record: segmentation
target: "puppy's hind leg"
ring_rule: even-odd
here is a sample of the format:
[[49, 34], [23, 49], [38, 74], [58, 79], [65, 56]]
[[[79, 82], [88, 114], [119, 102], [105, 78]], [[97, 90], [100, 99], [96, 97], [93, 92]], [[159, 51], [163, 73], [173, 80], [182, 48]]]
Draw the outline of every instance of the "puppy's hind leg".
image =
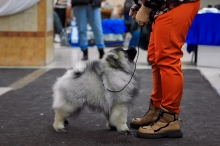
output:
[[54, 128], [57, 132], [61, 132], [65, 133], [68, 131], [65, 129], [64, 122], [66, 122], [66, 118], [70, 115], [70, 112], [68, 112], [62, 109], [63, 108], [57, 108], [59, 109], [55, 109], [55, 117], [53, 126]]
[[119, 104], [121, 105], [117, 105], [113, 106], [110, 114], [110, 118], [109, 120], [111, 121], [109, 121], [111, 125], [116, 127], [118, 132], [124, 134], [129, 135], [127, 134], [131, 134], [127, 126], [126, 121], [127, 123], [127, 118], [128, 110], [127, 106], [123, 104]]

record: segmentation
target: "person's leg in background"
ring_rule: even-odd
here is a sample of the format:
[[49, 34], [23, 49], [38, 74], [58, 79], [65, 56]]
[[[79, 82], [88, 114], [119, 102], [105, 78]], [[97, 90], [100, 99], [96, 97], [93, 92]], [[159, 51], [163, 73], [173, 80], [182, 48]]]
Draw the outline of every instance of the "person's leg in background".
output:
[[132, 47], [138, 47], [139, 40], [140, 38], [140, 33], [141, 35], [140, 30], [136, 29], [138, 30], [133, 31], [131, 38], [129, 42], [128, 49], [130, 49]]
[[57, 8], [53, 9], [55, 10], [59, 17], [61, 21], [63, 28], [65, 27], [66, 19], [66, 8]]
[[74, 16], [75, 16], [78, 28], [79, 35], [80, 39], [80, 47], [83, 53], [83, 57], [82, 60], [88, 60], [88, 48], [87, 31], [87, 6], [76, 6], [73, 8], [74, 12]]
[[[142, 27], [139, 27], [137, 22], [133, 19], [132, 18], [132, 23], [130, 29], [132, 37], [131, 38], [129, 42], [128, 49], [132, 47], [132, 46], [141, 48], [143, 50], [148, 50], [148, 47], [150, 42], [151, 26], [149, 24]], [[151, 65], [150, 60], [149, 62], [148, 56], [146, 56], [146, 60], [149, 65]], [[140, 37], [141, 34], [141, 39]]]
[[57, 13], [54, 11], [54, 38], [56, 33], [57, 34], [58, 34], [61, 40], [61, 35], [63, 27], [61, 23], [60, 19]]
[[126, 25], [127, 29], [125, 33], [130, 32], [131, 32], [130, 29], [132, 22], [133, 19], [129, 16], [129, 13], [124, 13], [124, 24]]
[[87, 14], [88, 12], [87, 16], [88, 14], [89, 24], [91, 25], [93, 33], [94, 33], [95, 41], [97, 47], [99, 52], [99, 58], [101, 59], [103, 57], [104, 53], [104, 48], [105, 48], [103, 32], [102, 28], [102, 24], [100, 8], [96, 7], [92, 7], [91, 5], [88, 5], [87, 10], [88, 8]]
[[63, 27], [59, 17], [57, 13], [54, 11], [54, 30], [56, 34], [60, 34], [62, 31]]
[[138, 23], [134, 20], [136, 19], [131, 19], [131, 25], [129, 29], [130, 30], [126, 30], [129, 31], [127, 32], [131, 34], [131, 38], [127, 41], [129, 41], [128, 48], [126, 49], [130, 49], [132, 47], [137, 47], [138, 45], [138, 44], [140, 37], [140, 33]]
[[148, 138], [161, 138], [166, 137], [179, 138], [183, 136], [180, 127], [178, 120], [178, 115], [180, 112], [180, 102], [182, 97], [183, 87], [183, 74], [181, 68], [181, 62], [180, 58], [184, 55], [181, 49], [185, 42], [186, 36], [194, 18], [198, 11], [201, 2], [194, 2], [192, 3], [183, 4], [160, 16], [156, 17], [155, 23], [153, 27], [154, 45], [155, 50], [149, 49], [149, 59], [152, 63], [152, 67], [154, 84], [154, 89], [151, 96], [152, 101], [156, 108], [160, 107], [160, 113], [156, 121], [152, 124], [148, 126], [140, 127], [137, 134], [139, 137]]

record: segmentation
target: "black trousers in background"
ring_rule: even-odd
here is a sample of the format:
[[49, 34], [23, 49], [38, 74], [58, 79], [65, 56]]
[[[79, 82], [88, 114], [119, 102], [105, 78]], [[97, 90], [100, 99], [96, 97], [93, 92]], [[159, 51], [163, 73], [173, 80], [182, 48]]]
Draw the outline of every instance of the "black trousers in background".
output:
[[65, 27], [66, 19], [66, 8], [55, 8], [55, 10], [59, 17], [61, 21], [63, 28]]

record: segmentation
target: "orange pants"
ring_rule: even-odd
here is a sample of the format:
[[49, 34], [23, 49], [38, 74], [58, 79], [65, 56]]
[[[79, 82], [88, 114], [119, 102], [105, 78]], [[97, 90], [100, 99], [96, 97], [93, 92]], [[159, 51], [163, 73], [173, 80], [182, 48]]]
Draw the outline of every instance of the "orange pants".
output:
[[150, 42], [148, 48], [148, 60], [152, 63], [153, 83], [153, 90], [151, 96], [151, 98], [155, 107], [159, 108], [161, 105], [172, 113], [178, 114], [180, 111], [180, 102], [182, 97], [184, 80], [183, 82], [183, 74], [181, 68], [181, 62], [180, 58], [183, 56], [182, 47], [185, 42], [186, 36], [194, 18], [199, 10], [200, 5], [200, 1], [195, 2], [183, 4], [157, 17], [152, 27], [153, 30], [150, 37]]

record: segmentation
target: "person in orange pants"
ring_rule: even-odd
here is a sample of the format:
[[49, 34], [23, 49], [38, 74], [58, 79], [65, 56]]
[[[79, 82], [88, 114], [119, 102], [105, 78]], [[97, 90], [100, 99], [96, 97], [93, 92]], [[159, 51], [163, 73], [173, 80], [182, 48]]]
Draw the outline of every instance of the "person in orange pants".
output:
[[149, 17], [153, 15], [152, 33], [151, 31], [150, 42], [148, 48], [148, 58], [152, 64], [153, 82], [153, 90], [151, 95], [151, 99], [148, 112], [143, 117], [139, 118], [134, 118], [130, 124], [131, 128], [139, 128], [136, 136], [143, 138], [161, 138], [166, 137], [175, 138], [179, 138], [183, 136], [179, 123], [178, 116], [180, 112], [180, 104], [182, 96], [183, 90], [183, 74], [181, 68], [181, 60], [180, 60], [183, 55], [183, 53], [181, 49], [185, 41], [187, 34], [192, 22], [198, 11], [200, 6], [200, 0], [145, 0], [138, 11], [133, 11], [134, 5], [131, 9], [130, 14], [131, 17], [135, 18], [138, 24], [143, 25], [149, 21]]

